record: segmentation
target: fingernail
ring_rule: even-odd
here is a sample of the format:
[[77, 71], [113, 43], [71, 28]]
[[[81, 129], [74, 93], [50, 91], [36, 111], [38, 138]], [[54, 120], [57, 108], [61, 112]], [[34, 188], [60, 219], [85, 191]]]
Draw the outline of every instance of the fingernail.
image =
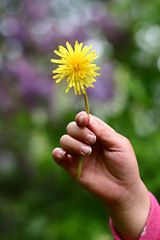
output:
[[96, 136], [94, 134], [90, 134], [89, 132], [88, 137], [88, 142], [92, 144], [94, 144], [96, 141]]
[[61, 158], [65, 155], [65, 151], [61, 150], [59, 150], [57, 154], [58, 157]]
[[90, 117], [90, 123], [95, 126], [97, 125], [97, 124], [96, 120], [92, 117]]
[[92, 148], [89, 146], [83, 145], [81, 152], [82, 155], [88, 155], [92, 152]]
[[83, 115], [79, 117], [79, 123], [82, 124], [83, 124], [84, 119], [84, 115]]

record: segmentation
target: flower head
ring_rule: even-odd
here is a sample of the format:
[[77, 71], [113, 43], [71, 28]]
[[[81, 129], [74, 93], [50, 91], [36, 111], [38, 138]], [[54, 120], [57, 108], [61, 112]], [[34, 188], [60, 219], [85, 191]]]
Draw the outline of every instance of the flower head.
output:
[[97, 64], [93, 64], [93, 61], [98, 57], [95, 53], [95, 51], [90, 52], [92, 45], [88, 48], [87, 46], [83, 47], [83, 43], [78, 44], [78, 41], [76, 41], [73, 49], [71, 45], [67, 42], [66, 43], [67, 48], [62, 47], [64, 46], [59, 46], [59, 51], [54, 51], [55, 54], [61, 57], [61, 59], [51, 59], [51, 62], [60, 64], [56, 69], [52, 71], [54, 75], [52, 79], [57, 79], [55, 83], [58, 83], [64, 79], [65, 78], [66, 78], [68, 86], [66, 90], [67, 93], [71, 87], [74, 87], [75, 94], [79, 93], [80, 96], [81, 94], [81, 89], [84, 95], [85, 93], [85, 87], [89, 87], [89, 86], [93, 87], [95, 86], [91, 83], [96, 82], [95, 76], [101, 75], [95, 71], [101, 69], [95, 65]]

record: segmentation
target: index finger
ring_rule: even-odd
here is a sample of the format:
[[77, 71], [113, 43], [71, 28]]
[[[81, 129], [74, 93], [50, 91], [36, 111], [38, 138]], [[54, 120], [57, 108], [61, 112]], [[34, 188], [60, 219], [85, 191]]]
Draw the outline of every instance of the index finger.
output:
[[83, 112], [78, 113], [75, 118], [75, 120], [76, 122], [79, 127], [85, 127], [89, 124], [90, 118], [90, 117], [86, 112], [82, 111]]

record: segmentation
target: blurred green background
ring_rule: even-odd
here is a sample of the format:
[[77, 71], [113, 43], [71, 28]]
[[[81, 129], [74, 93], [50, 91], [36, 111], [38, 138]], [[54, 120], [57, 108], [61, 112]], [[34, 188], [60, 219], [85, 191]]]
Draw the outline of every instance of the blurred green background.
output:
[[59, 145], [59, 138], [66, 132], [65, 128], [69, 122], [74, 120], [75, 115], [84, 108], [83, 97], [75, 96], [72, 90], [65, 95], [66, 82], [56, 85], [52, 78], [52, 70], [56, 67], [49, 60], [55, 57], [53, 50], [67, 41], [72, 44], [77, 40], [88, 46], [93, 43], [93, 48], [99, 56], [96, 63], [101, 67], [101, 77], [97, 77], [94, 89], [88, 89], [88, 93], [91, 112], [112, 126], [115, 130], [129, 138], [137, 155], [141, 177], [148, 188], [160, 201], [160, 108], [160, 0], [149, 1], [141, 0], [111, 0], [105, 1], [78, 0], [2, 0], [0, 4], [0, 240], [68, 240], [77, 239], [108, 240], [112, 239], [108, 224], [108, 216], [102, 203], [83, 189], [72, 180], [70, 176], [56, 165], [52, 159], [51, 153], [53, 148]]

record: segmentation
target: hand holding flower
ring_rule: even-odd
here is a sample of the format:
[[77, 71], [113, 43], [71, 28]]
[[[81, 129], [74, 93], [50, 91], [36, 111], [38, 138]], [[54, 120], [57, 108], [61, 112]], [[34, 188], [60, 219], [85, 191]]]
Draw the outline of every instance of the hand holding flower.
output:
[[[85, 86], [86, 87], [90, 87], [88, 86], [94, 87], [93, 83], [91, 82], [96, 82], [95, 77], [99, 75], [101, 75], [95, 71], [101, 69], [92, 62], [98, 57], [95, 53], [95, 51], [90, 52], [92, 46], [88, 47], [86, 45], [83, 49], [83, 43], [78, 44], [78, 41], [75, 42], [74, 50], [68, 42], [66, 43], [67, 49], [62, 46], [59, 46], [59, 52], [55, 50], [55, 54], [56, 54], [62, 58], [60, 60], [56, 59], [52, 59], [50, 60], [54, 63], [58, 63], [60, 64], [56, 70], [52, 70], [55, 75], [54, 74], [53, 79], [57, 79], [56, 82], [57, 83], [61, 82], [64, 78], [67, 78], [68, 88], [67, 86], [66, 92], [68, 92], [71, 87], [74, 87], [74, 91], [77, 96], [77, 90], [80, 96], [81, 94], [81, 90], [82, 90], [84, 97], [86, 112], [88, 115], [89, 113], [89, 107], [87, 95]], [[82, 156], [79, 161], [77, 175], [77, 179], [80, 179], [81, 174], [82, 162]]]
[[[93, 115], [89, 115], [84, 112], [81, 112], [76, 116], [75, 121], [70, 123], [67, 127], [67, 135], [62, 136], [60, 142], [62, 148], [55, 148], [53, 151], [53, 157], [57, 163], [65, 169], [76, 180], [78, 162], [80, 155], [83, 155], [83, 160], [82, 173], [81, 177], [78, 181], [81, 185], [104, 202], [109, 213], [118, 231], [124, 239], [138, 239], [139, 236], [147, 220], [150, 208], [150, 201], [147, 189], [146, 188], [140, 178], [136, 157], [132, 147], [128, 139], [119, 134], [105, 123]], [[139, 217], [137, 222], [137, 212]]]

